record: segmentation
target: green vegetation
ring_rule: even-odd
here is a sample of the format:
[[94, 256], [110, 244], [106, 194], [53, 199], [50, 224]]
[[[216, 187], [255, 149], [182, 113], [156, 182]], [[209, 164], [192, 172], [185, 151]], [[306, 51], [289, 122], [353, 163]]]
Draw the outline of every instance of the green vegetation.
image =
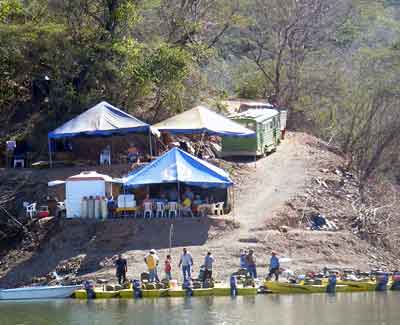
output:
[[1, 0], [0, 5], [0, 117], [3, 126], [0, 136], [1, 140], [12, 137], [31, 140], [38, 156], [45, 153], [47, 132], [92, 105], [104, 99], [151, 123], [191, 107], [197, 102], [215, 100], [232, 96], [255, 98], [269, 98], [313, 121], [313, 132], [330, 142], [339, 146], [351, 157], [351, 167], [355, 167], [364, 181], [382, 171], [386, 173], [400, 162], [398, 153], [400, 116], [398, 110], [399, 86], [399, 30], [400, 1], [390, 0], [367, 1], [362, 0], [120, 0]]

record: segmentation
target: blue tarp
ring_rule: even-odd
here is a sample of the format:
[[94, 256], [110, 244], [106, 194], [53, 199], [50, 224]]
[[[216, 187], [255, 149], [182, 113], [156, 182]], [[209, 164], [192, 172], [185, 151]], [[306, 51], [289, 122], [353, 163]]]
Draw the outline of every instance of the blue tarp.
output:
[[80, 136], [107, 136], [116, 134], [139, 133], [149, 132], [150, 126], [116, 107], [104, 101], [103, 101], [69, 121], [48, 134], [49, 139], [53, 139]]
[[138, 171], [135, 171], [131, 174], [123, 179], [124, 186], [129, 187], [134, 187], [151, 184], [174, 183], [181, 182], [189, 185], [207, 188], [215, 187], [220, 188], [226, 188], [234, 184], [227, 173], [221, 169], [207, 162], [193, 156], [178, 148], [174, 148], [169, 151], [148, 165]]

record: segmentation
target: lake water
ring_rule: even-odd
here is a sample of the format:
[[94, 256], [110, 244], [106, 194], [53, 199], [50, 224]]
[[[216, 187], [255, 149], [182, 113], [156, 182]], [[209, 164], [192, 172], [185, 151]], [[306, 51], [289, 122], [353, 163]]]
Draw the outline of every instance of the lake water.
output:
[[202, 324], [278, 324], [287, 325], [291, 324], [320, 325], [334, 324], [349, 325], [400, 325], [400, 292], [372, 293], [344, 293], [331, 296], [326, 294], [300, 295], [260, 295], [253, 297], [207, 297], [128, 300], [121, 299], [109, 300], [80, 301], [70, 299], [66, 300], [6, 302], [0, 302], [0, 325], [41, 325], [94, 324], [98, 325], [153, 324], [189, 324], [193, 325]]

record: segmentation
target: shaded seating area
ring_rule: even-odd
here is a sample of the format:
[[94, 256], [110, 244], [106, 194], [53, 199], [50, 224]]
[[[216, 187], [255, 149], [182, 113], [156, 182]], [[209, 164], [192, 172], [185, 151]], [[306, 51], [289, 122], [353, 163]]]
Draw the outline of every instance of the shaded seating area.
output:
[[[135, 193], [135, 198], [139, 204], [133, 214], [125, 213], [136, 217], [153, 218], [199, 217], [208, 214], [223, 214], [228, 198], [227, 189], [231, 187], [233, 183], [228, 174], [221, 169], [209, 163], [191, 155], [180, 149], [174, 148], [138, 171], [133, 172], [122, 180], [125, 195]], [[117, 211], [124, 215], [122, 210], [118, 207]]]
[[[151, 141], [151, 129], [150, 125], [143, 122], [120, 109], [104, 101], [98, 104], [65, 123], [48, 134], [49, 160], [51, 166], [54, 162], [54, 154], [57, 147], [57, 141], [68, 141], [74, 138], [78, 138], [82, 141], [88, 137], [93, 138], [117, 136], [125, 136], [131, 134], [141, 134], [146, 136], [150, 155], [152, 154]], [[111, 165], [114, 159], [113, 154], [113, 149], [111, 145], [107, 143], [103, 148], [98, 150], [96, 161], [101, 164]], [[132, 155], [131, 151], [135, 149], [135, 155], [139, 156], [136, 148], [133, 145], [133, 148], [128, 148], [127, 156]], [[69, 141], [67, 145], [72, 145]]]

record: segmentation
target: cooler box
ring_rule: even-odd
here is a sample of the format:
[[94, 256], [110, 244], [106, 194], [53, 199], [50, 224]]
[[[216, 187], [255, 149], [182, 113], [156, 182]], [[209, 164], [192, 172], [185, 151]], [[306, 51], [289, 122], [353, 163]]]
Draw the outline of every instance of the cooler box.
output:
[[132, 194], [124, 194], [118, 196], [118, 208], [132, 208], [136, 207], [136, 205], [135, 196]]

